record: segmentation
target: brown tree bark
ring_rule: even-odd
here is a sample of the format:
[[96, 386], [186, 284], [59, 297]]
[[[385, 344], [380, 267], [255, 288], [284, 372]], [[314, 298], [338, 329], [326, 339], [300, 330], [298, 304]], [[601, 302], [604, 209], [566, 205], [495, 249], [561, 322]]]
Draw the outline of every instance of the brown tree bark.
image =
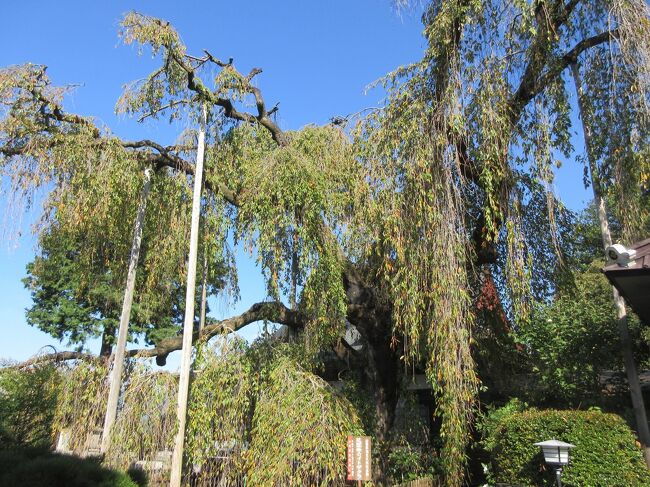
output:
[[99, 356], [107, 358], [111, 356], [112, 350], [112, 343], [114, 338], [115, 332], [114, 327], [106, 327], [103, 332], [101, 338], [101, 342]]
[[398, 351], [391, 346], [393, 325], [392, 320], [392, 310], [378, 302], [371, 286], [367, 286], [359, 276], [353, 265], [349, 264], [344, 275], [344, 283], [349, 304], [347, 318], [357, 328], [364, 340], [361, 352], [354, 352], [361, 355], [358, 359], [362, 373], [363, 389], [372, 395], [375, 417], [375, 434], [378, 441], [374, 448], [380, 459], [373, 472], [373, 480], [377, 486], [387, 485], [388, 452], [386, 448], [390, 439], [390, 434], [394, 424], [396, 408], [399, 398], [399, 374], [401, 369]]

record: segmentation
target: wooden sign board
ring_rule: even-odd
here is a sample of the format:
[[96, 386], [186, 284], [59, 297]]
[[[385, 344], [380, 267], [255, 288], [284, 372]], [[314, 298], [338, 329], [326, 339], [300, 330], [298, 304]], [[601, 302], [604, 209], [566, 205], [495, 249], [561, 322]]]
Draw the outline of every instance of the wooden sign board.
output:
[[371, 438], [368, 436], [348, 436], [347, 441], [347, 480], [353, 480], [362, 481], [371, 480]]

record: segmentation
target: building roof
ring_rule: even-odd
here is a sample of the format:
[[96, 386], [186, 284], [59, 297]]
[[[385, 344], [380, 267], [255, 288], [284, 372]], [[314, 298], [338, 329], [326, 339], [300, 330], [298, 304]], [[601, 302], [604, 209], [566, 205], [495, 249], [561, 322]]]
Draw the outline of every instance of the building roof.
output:
[[619, 292], [624, 297], [626, 302], [642, 320], [645, 324], [650, 324], [650, 238], [636, 243], [628, 247], [628, 249], [637, 251], [635, 255], [631, 257], [630, 262], [625, 266], [621, 265], [616, 262], [610, 261], [602, 270], [610, 282]]

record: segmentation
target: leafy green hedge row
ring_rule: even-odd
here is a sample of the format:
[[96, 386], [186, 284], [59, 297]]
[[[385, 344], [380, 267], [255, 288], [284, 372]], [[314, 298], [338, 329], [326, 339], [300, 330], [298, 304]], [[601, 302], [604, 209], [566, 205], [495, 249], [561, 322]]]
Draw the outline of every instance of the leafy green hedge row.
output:
[[554, 472], [546, 466], [539, 448], [534, 443], [555, 438], [575, 445], [570, 454], [570, 462], [563, 472], [563, 484], [567, 487], [619, 487], [650, 486], [650, 474], [645, 465], [641, 449], [629, 427], [619, 416], [598, 411], [548, 410], [531, 409], [522, 411], [510, 404], [500, 411], [496, 410], [484, 425], [484, 445], [491, 457], [490, 482], [530, 486], [554, 486]]

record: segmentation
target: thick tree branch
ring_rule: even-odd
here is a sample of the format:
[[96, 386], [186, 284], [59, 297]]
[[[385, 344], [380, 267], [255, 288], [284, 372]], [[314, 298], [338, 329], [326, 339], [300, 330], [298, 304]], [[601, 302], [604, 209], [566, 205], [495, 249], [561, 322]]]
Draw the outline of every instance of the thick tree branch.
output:
[[123, 147], [136, 149], [143, 148], [150, 148], [156, 150], [160, 155], [162, 157], [171, 163], [177, 168], [187, 172], [192, 167], [190, 163], [173, 153], [177, 148], [174, 146], [165, 147], [153, 141], [146, 139], [136, 141], [122, 141], [121, 144]]
[[12, 147], [0, 146], [0, 154], [1, 154], [7, 157], [12, 157], [22, 155], [26, 149], [25, 146], [16, 147]]
[[[153, 164], [156, 168], [167, 167], [179, 170], [188, 175], [194, 175], [194, 166], [184, 159], [173, 153], [179, 148], [175, 146], [164, 147], [157, 143], [147, 139], [137, 141], [126, 141], [122, 142], [123, 147], [136, 149], [143, 148], [150, 148], [157, 151], [160, 155], [147, 154], [149, 163]], [[215, 184], [208, 180], [209, 174], [205, 181], [205, 187], [220, 195], [229, 203], [235, 206], [240, 206], [239, 196], [224, 184], [220, 183]]]
[[571, 0], [565, 5], [559, 0], [552, 7], [551, 15], [546, 15], [545, 9], [547, 2], [539, 1], [535, 11], [535, 15], [537, 22], [537, 34], [529, 49], [528, 62], [518, 88], [509, 103], [511, 124], [514, 126], [519, 119], [523, 109], [526, 105], [539, 91], [535, 88], [539, 86], [538, 81], [545, 67], [549, 65], [548, 54], [552, 45], [557, 39], [559, 30], [568, 20], [571, 14], [581, 0]]
[[[149, 164], [157, 168], [168, 167], [178, 170], [188, 175], [194, 175], [194, 166], [176, 154], [178, 146], [163, 146], [151, 140], [146, 139], [137, 141], [119, 141], [124, 148], [132, 149]], [[90, 120], [79, 115], [67, 113], [55, 102], [43, 94], [42, 90], [34, 88], [28, 90], [33, 100], [43, 105], [40, 111], [46, 118], [73, 125], [80, 125], [91, 129], [91, 136], [98, 140], [102, 138], [101, 130]], [[239, 206], [239, 196], [222, 182], [216, 183], [206, 181], [206, 187], [220, 195], [229, 203], [235, 206]], [[24, 155], [28, 149], [28, 143], [18, 146], [0, 146], [0, 154], [6, 157], [12, 157]], [[138, 151], [138, 149], [154, 149], [158, 154], [149, 153]], [[45, 108], [49, 108], [50, 112], [45, 112]]]
[[537, 83], [538, 91], [533, 94], [533, 97], [542, 90], [552, 80], [572, 64], [576, 63], [579, 56], [585, 51], [591, 48], [609, 41], [618, 37], [618, 29], [604, 32], [589, 38], [584, 39], [577, 44], [570, 50], [550, 63], [549, 69], [545, 74], [541, 76]]
[[[514, 124], [518, 121], [525, 106], [549, 84], [554, 79], [573, 63], [576, 62], [579, 55], [588, 49], [609, 41], [619, 35], [617, 30], [607, 31], [583, 40], [578, 43], [569, 51], [563, 55], [549, 60], [539, 61], [531, 61], [525, 71], [518, 88], [508, 103], [510, 110], [510, 120]], [[543, 71], [544, 67], [548, 67], [545, 73]]]
[[[576, 44], [572, 49], [560, 56], [542, 59], [533, 56], [525, 71], [518, 88], [508, 102], [509, 117], [512, 128], [516, 126], [527, 104], [546, 88], [552, 82], [559, 77], [563, 71], [576, 61], [580, 54], [592, 47], [609, 41], [617, 35], [617, 30], [605, 32], [583, 40]], [[487, 240], [483, 228], [485, 215], [481, 215], [474, 230], [472, 237], [474, 243], [478, 264], [493, 263], [496, 259], [496, 250], [493, 244]], [[465, 177], [476, 182], [479, 174], [478, 170], [470, 159], [467, 150], [466, 144], [462, 140], [457, 146], [461, 160], [461, 168]], [[556, 26], [566, 21], [572, 9], [577, 5], [578, 1], [571, 1], [565, 8], [562, 14], [556, 18]], [[503, 180], [503, 190], [508, 192], [512, 181]]]
[[[249, 309], [240, 315], [225, 319], [205, 327], [200, 336], [201, 340], [207, 340], [219, 334], [235, 332], [251, 323], [264, 320], [288, 326], [294, 329], [300, 329], [304, 327], [305, 317], [298, 311], [289, 309], [280, 302], [261, 302], [252, 305]], [[154, 348], [134, 349], [127, 351], [127, 356], [140, 358], [155, 357], [158, 365], [165, 365], [168, 354], [182, 348], [182, 335], [160, 341]], [[86, 353], [70, 351], [40, 355], [12, 367], [23, 368], [47, 362], [58, 362], [81, 359], [86, 360], [98, 360], [97, 356]], [[197, 329], [193, 337], [194, 342], [200, 337]]]
[[72, 351], [63, 351], [47, 354], [39, 355], [21, 363], [10, 366], [13, 368], [21, 369], [45, 363], [62, 362], [72, 360], [97, 360], [101, 358], [88, 353]]
[[[208, 340], [214, 336], [226, 332], [234, 332], [253, 322], [265, 320], [276, 323], [285, 325], [298, 330], [304, 326], [304, 316], [299, 312], [288, 308], [279, 302], [261, 302], [253, 305], [246, 311], [240, 315], [226, 319], [205, 327], [200, 337], [202, 340]], [[127, 355], [133, 357], [156, 357], [157, 365], [164, 365], [168, 354], [182, 348], [182, 335], [161, 341], [153, 348], [128, 350]], [[193, 338], [193, 342], [199, 338], [198, 330], [195, 330]]]
[[[257, 115], [246, 112], [239, 111], [234, 105], [231, 100], [220, 97], [212, 91], [206, 87], [202, 80], [196, 75], [195, 68], [189, 63], [175, 54], [173, 50], [169, 49], [170, 57], [187, 73], [187, 83], [188, 89], [198, 94], [200, 98], [214, 105], [219, 106], [224, 110], [224, 115], [229, 118], [248, 123], [258, 123], [267, 129], [276, 143], [281, 146], [288, 144], [288, 139], [286, 135], [274, 121], [269, 117], [269, 113], [266, 110], [264, 100], [259, 89], [249, 84], [254, 76], [262, 71], [258, 68], [254, 68], [245, 80], [249, 83], [248, 90], [255, 98], [257, 109]], [[217, 64], [225, 69], [235, 69], [230, 62], [226, 64], [219, 61]], [[214, 62], [218, 61], [213, 58], [208, 52], [207, 54]]]
[[[35, 101], [40, 102], [42, 105], [41, 111], [46, 118], [53, 119], [74, 125], [81, 125], [91, 129], [93, 136], [100, 137], [100, 130], [92, 121], [79, 115], [65, 113], [58, 104], [44, 95], [43, 92], [35, 87], [32, 87], [29, 91], [32, 95]], [[46, 107], [50, 108], [51, 112], [45, 112]]]

